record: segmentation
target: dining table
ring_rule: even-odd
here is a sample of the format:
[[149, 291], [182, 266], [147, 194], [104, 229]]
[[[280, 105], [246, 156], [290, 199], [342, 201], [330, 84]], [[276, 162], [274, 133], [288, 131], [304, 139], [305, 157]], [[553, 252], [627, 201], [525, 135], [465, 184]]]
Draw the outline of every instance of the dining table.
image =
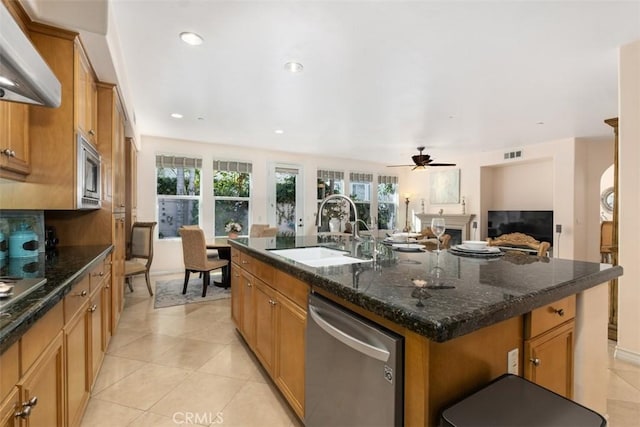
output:
[[219, 258], [223, 260], [227, 260], [229, 263], [228, 267], [222, 269], [222, 282], [213, 281], [213, 284], [218, 287], [229, 288], [230, 284], [231, 251], [231, 247], [228, 242], [228, 238], [224, 238], [215, 238], [212, 240], [206, 242], [206, 248], [209, 249], [217, 250]]

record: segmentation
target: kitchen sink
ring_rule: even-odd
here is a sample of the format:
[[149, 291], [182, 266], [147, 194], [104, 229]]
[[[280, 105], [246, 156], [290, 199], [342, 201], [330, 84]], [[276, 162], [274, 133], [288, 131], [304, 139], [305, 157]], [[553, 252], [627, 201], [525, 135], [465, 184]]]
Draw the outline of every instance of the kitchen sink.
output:
[[323, 247], [306, 247], [302, 248], [272, 250], [269, 252], [283, 257], [287, 259], [313, 267], [322, 267], [344, 265], [350, 264], [371, 262], [373, 259], [362, 259], [351, 256], [350, 252]]

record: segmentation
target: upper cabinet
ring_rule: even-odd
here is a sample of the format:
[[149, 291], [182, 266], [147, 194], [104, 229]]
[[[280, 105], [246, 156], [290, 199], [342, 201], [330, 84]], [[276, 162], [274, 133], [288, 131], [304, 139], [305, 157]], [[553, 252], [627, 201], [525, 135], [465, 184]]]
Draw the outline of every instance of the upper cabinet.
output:
[[28, 122], [29, 112], [28, 105], [9, 102], [4, 101], [0, 101], [0, 177], [20, 180], [24, 180], [30, 171], [29, 141]]
[[[77, 209], [76, 168], [77, 160], [76, 135], [79, 131], [96, 146], [97, 140], [97, 95], [95, 75], [89, 63], [77, 33], [37, 23], [29, 23], [29, 32], [31, 41], [57, 77], [62, 87], [61, 105], [57, 108], [31, 106], [20, 112], [12, 108], [10, 117], [23, 113], [22, 123], [28, 123], [28, 129], [19, 130], [9, 127], [11, 133], [29, 132], [24, 137], [28, 142], [28, 146], [24, 145], [25, 163], [24, 169], [28, 172], [28, 161], [30, 160], [30, 172], [22, 181], [3, 186], [3, 190], [0, 194], [0, 206], [13, 209]], [[13, 167], [20, 151], [13, 147], [19, 145], [20, 138], [13, 136], [11, 150], [17, 154], [12, 160]], [[3, 170], [8, 170], [7, 159], [2, 160]], [[10, 123], [17, 123], [17, 119], [11, 118]], [[8, 120], [3, 117], [0, 121]]]
[[75, 86], [75, 108], [77, 127], [86, 136], [89, 141], [95, 145], [97, 142], [97, 90], [96, 81], [93, 76], [93, 72], [89, 62], [83, 50], [78, 49], [74, 58]]
[[112, 213], [124, 213], [126, 204], [126, 161], [125, 118], [122, 106], [116, 87], [112, 84], [98, 83], [98, 146], [103, 158], [102, 182], [103, 186], [103, 203], [112, 205]]

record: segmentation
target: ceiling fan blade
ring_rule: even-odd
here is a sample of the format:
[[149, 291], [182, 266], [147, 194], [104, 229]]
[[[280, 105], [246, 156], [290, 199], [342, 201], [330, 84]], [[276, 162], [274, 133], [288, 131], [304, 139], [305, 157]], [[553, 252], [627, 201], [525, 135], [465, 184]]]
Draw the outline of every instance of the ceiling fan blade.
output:
[[406, 167], [413, 166], [415, 165], [388, 165], [385, 167]]
[[456, 166], [456, 164], [450, 163], [431, 163], [427, 165], [430, 166]]

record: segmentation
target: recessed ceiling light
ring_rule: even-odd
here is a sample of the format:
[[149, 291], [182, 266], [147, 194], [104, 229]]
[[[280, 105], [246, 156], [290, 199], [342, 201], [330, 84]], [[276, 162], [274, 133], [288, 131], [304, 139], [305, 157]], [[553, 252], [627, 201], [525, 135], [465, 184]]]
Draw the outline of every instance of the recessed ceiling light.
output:
[[172, 112], [171, 117], [178, 119], [179, 119], [183, 118], [183, 115], [179, 113], [173, 113]]
[[195, 33], [191, 32], [181, 32], [180, 35], [181, 40], [186, 43], [193, 46], [200, 45], [203, 43], [203, 38], [199, 35]]
[[283, 134], [284, 132], [285, 131], [281, 129], [278, 129], [274, 130], [274, 133], [279, 134]]
[[540, 121], [535, 124], [539, 125], [544, 125], [544, 122]]
[[198, 119], [196, 120], [203, 121], [206, 119], [204, 117], [200, 116], [196, 118]]
[[303, 65], [297, 62], [287, 62], [284, 66], [285, 70], [290, 71], [288, 72], [295, 73], [302, 72], [303, 70]]

